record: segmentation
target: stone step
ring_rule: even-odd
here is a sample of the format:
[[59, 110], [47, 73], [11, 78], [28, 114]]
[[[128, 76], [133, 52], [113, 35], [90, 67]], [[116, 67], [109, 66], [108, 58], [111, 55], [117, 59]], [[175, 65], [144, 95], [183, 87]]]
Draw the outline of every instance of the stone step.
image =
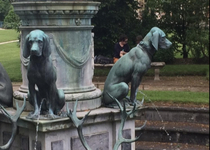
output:
[[143, 115], [137, 119], [141, 120], [160, 121], [161, 119], [165, 121], [178, 122], [183, 122], [196, 123], [205, 124], [209, 124], [209, 108], [201, 107], [185, 107], [179, 106], [181, 107], [167, 106], [158, 106], [155, 108], [151, 106], [150, 106], [145, 109], [144, 115]]
[[[184, 143], [200, 145], [205, 145], [209, 143], [209, 125], [207, 124], [200, 124], [184, 122], [172, 122], [148, 121], [145, 127], [141, 130], [136, 130], [136, 136], [141, 135], [139, 141], [155, 142], [159, 142], [178, 143]], [[142, 121], [136, 120], [136, 127], [139, 127], [143, 125], [144, 121]]]
[[209, 145], [197, 145], [189, 144], [185, 143], [187, 144], [179, 143], [171, 143], [155, 142], [151, 142], [137, 141], [135, 147], [136, 147], [135, 150], [209, 150]]

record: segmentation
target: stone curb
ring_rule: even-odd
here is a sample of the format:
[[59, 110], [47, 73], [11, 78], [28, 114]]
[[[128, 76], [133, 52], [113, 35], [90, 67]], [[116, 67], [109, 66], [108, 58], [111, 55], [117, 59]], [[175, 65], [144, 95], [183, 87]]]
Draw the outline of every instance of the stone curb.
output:
[[[142, 120], [157, 121], [161, 121], [160, 119], [162, 118], [163, 121], [178, 122], [198, 123], [201, 124], [209, 124], [209, 108], [193, 108], [175, 107], [155, 107], [157, 108], [151, 107], [147, 107], [147, 109], [145, 109], [145, 111], [144, 115], [136, 119], [138, 120]], [[157, 111], [158, 109], [158, 113]], [[161, 118], [160, 117], [161, 115]]]

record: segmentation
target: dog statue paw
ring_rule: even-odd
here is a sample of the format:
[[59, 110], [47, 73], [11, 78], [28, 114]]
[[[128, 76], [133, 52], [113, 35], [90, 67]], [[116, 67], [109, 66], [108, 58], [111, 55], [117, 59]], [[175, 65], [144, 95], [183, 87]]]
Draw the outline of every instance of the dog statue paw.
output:
[[36, 120], [38, 119], [40, 115], [39, 112], [31, 112], [27, 115], [29, 116], [26, 116], [27, 119]]

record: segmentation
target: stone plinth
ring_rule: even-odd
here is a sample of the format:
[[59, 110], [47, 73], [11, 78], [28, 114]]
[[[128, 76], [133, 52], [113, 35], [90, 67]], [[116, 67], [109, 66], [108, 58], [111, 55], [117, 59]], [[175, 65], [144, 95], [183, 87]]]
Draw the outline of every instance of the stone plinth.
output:
[[[120, 124], [121, 118], [120, 120], [121, 114], [118, 109], [100, 108], [91, 111], [85, 122], [83, 126], [83, 133], [88, 144], [92, 150], [113, 150], [114, 145], [118, 137], [118, 131]], [[39, 120], [38, 136], [36, 144], [37, 146], [37, 150], [85, 150], [80, 141], [77, 131], [72, 122], [69, 118], [63, 118], [55, 120]], [[18, 133], [12, 145], [11, 150], [34, 150], [34, 147], [36, 139], [36, 129], [37, 121], [28, 120], [26, 117], [28, 113], [24, 112], [18, 121]], [[0, 146], [7, 142], [10, 137], [11, 131], [11, 125], [0, 112]], [[129, 118], [126, 122], [124, 127], [123, 134], [124, 138], [131, 139], [135, 139], [135, 118]], [[128, 143], [126, 144], [122, 144], [120, 150], [135, 150], [135, 143]], [[78, 112], [76, 117], [80, 118], [84, 117], [87, 112]], [[136, 111], [134, 116], [138, 116], [142, 115], [143, 108]], [[10, 114], [14, 114], [16, 110], [9, 108], [11, 109], [7, 109]]]
[[151, 65], [152, 68], [154, 68], [155, 74], [154, 80], [157, 81], [161, 80], [160, 79], [159, 75], [160, 73], [160, 69], [164, 67], [165, 66], [165, 62], [152, 62]]
[[[22, 23], [20, 27], [21, 33], [21, 58], [22, 84], [19, 89], [20, 90], [14, 92], [14, 99], [21, 103], [23, 100], [23, 96], [27, 96], [28, 91], [27, 68], [29, 59], [22, 57], [22, 52], [24, 45], [26, 35], [31, 31], [35, 29], [43, 30], [50, 38], [50, 45], [52, 52], [51, 56], [57, 71], [57, 82], [56, 82], [58, 89], [64, 89], [66, 103], [70, 103], [69, 107], [73, 108], [75, 100], [79, 99], [77, 111], [80, 111], [97, 108], [101, 106], [101, 90], [97, 89], [92, 82], [94, 67], [94, 48], [93, 35], [91, 31], [93, 27], [91, 24], [91, 19], [98, 10], [99, 2], [85, 1], [19, 1], [13, 3], [14, 11], [20, 16]], [[31, 111], [33, 109], [27, 101], [26, 111], [27, 110]]]

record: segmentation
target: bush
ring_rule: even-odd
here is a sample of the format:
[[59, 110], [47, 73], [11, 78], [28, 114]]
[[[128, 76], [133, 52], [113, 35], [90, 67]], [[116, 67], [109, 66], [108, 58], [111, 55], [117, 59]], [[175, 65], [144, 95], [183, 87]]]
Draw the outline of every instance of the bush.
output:
[[7, 29], [18, 29], [20, 21], [20, 20], [19, 16], [16, 15], [12, 6], [11, 6], [10, 10], [8, 14], [5, 18], [4, 20], [4, 24], [3, 27]]
[[172, 49], [172, 48], [168, 49], [161, 49], [157, 51], [153, 57], [152, 61], [155, 62], [164, 62], [168, 64], [169, 64], [173, 63], [174, 59], [174, 53]]

